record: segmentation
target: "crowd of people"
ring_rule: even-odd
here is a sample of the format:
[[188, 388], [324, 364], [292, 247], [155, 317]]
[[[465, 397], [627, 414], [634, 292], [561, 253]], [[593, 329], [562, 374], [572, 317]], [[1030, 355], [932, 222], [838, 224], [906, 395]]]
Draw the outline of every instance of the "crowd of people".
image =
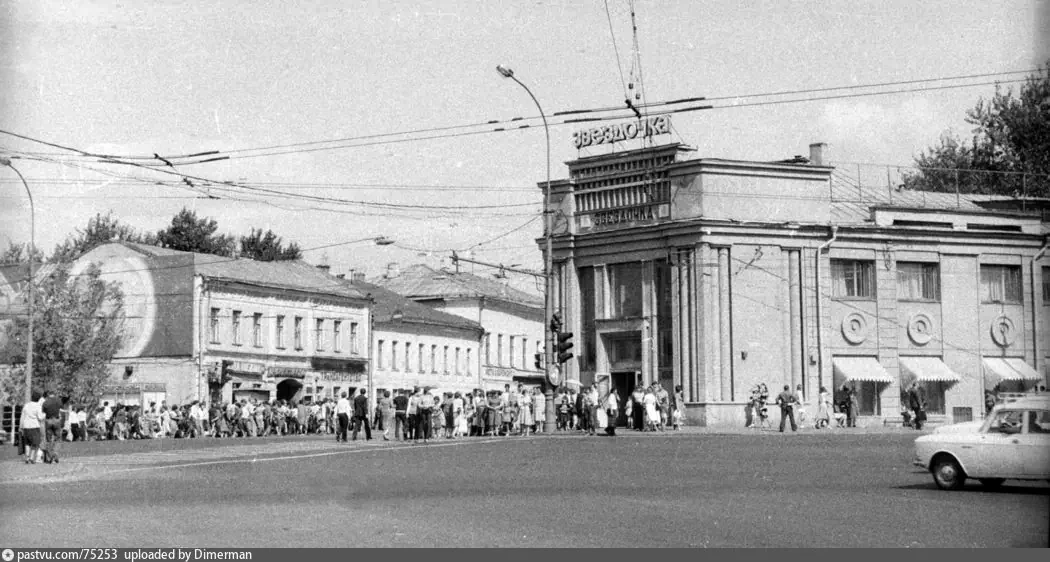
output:
[[[397, 391], [380, 391], [373, 416], [369, 418], [369, 397], [363, 388], [355, 397], [343, 392], [339, 397], [312, 401], [242, 399], [210, 405], [196, 400], [184, 405], [151, 402], [146, 406], [105, 402], [96, 408], [74, 407], [69, 400], [49, 393], [35, 393], [22, 410], [21, 425], [26, 462], [58, 462], [57, 444], [61, 441], [162, 439], [167, 438], [243, 438], [334, 433], [338, 441], [346, 441], [352, 425], [354, 440], [362, 429], [369, 440], [373, 429], [385, 439], [424, 441], [475, 436], [509, 436], [542, 433], [547, 415], [547, 396], [538, 388], [506, 385], [502, 391], [436, 392], [426, 387]], [[640, 384], [623, 399], [614, 387], [601, 390], [595, 384], [581, 389], [562, 387], [553, 396], [555, 431], [614, 434], [621, 412], [626, 419], [626, 428], [638, 431], [661, 431], [681, 428], [684, 403], [680, 386], [673, 395], [656, 383], [646, 387]]]
[[[856, 427], [859, 405], [858, 397], [855, 389], [845, 384], [833, 395], [821, 385], [816, 404], [817, 410], [811, 421], [807, 408], [802, 385], [798, 384], [793, 392], [787, 384], [775, 400], [781, 411], [780, 432], [785, 431], [785, 422], [789, 421], [794, 431], [809, 424], [815, 429], [824, 429], [832, 427]], [[749, 399], [745, 407], [745, 425], [749, 428], [767, 428], [772, 427], [769, 417], [770, 392], [763, 382], [752, 388]]]

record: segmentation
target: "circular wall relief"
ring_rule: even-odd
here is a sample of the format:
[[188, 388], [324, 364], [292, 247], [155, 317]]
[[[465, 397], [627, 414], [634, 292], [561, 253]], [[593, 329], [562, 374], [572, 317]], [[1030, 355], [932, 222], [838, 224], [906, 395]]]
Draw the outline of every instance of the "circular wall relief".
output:
[[864, 316], [855, 312], [846, 316], [842, 322], [842, 332], [845, 339], [852, 344], [860, 344], [866, 340], [868, 333], [868, 323]]
[[925, 345], [931, 341], [933, 336], [933, 321], [926, 313], [918, 313], [911, 316], [907, 328], [907, 332], [910, 339], [917, 345]]
[[999, 346], [1004, 348], [1010, 346], [1015, 341], [1017, 334], [1014, 324], [1011, 319], [1004, 315], [1000, 315], [991, 322], [990, 330], [993, 341]]

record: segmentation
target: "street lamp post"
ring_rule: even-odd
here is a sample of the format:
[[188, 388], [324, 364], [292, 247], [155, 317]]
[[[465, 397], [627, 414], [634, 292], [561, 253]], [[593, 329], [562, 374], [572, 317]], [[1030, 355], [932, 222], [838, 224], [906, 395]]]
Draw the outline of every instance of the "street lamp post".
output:
[[31, 236], [28, 254], [28, 263], [29, 267], [27, 284], [28, 288], [28, 331], [24, 397], [27, 404], [31, 399], [31, 387], [33, 368], [34, 338], [34, 270], [33, 266], [35, 243], [35, 211], [30, 189], [24, 177], [12, 164], [10, 159], [0, 157], [0, 164], [10, 168], [18, 175], [26, 190], [30, 205], [30, 214]]
[[546, 409], [543, 429], [545, 433], [553, 433], [556, 428], [554, 396], [554, 389], [550, 379], [551, 369], [556, 369], [551, 333], [547, 327], [553, 315], [553, 269], [552, 246], [552, 214], [550, 208], [550, 141], [549, 126], [544, 112], [538, 100], [527, 86], [515, 77], [512, 69], [498, 65], [497, 70], [503, 77], [512, 79], [526, 91], [536, 105], [543, 121], [546, 139], [546, 183], [544, 191], [544, 204], [545, 260], [544, 264], [545, 284], [545, 311], [544, 315], [545, 365], [546, 369], [544, 385], [545, 391], [545, 403]]

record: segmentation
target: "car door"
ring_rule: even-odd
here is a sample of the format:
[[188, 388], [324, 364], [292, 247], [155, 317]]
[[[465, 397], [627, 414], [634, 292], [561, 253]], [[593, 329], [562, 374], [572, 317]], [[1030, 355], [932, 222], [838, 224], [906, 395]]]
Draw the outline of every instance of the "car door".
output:
[[995, 411], [992, 420], [981, 435], [977, 445], [977, 466], [966, 467], [969, 477], [1006, 478], [1023, 477], [1024, 473], [1021, 442], [1024, 418], [1024, 410], [1004, 410]]
[[1033, 478], [1050, 479], [1050, 410], [1038, 410], [1034, 409], [1026, 411], [1026, 429], [1019, 437], [1021, 442], [1023, 468], [1026, 476]]

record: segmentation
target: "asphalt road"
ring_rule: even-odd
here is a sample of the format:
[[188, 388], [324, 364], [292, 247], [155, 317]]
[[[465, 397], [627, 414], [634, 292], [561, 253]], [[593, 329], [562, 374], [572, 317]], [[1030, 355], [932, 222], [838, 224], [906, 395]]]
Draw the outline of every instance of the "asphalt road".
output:
[[[911, 466], [913, 434], [837, 434], [624, 435], [614, 438], [577, 436], [441, 441], [427, 445], [392, 445], [376, 442], [339, 445], [327, 440], [217, 444], [166, 451], [64, 459], [67, 464], [85, 460], [85, 469], [70, 476], [4, 483], [0, 471], [0, 546], [141, 547], [435, 546], [532, 547], [1020, 547], [1047, 546], [1050, 529], [1050, 490], [1045, 483], [1009, 485], [990, 493], [975, 483], [958, 492], [940, 492], [927, 474]], [[247, 455], [245, 446], [266, 454]]]

